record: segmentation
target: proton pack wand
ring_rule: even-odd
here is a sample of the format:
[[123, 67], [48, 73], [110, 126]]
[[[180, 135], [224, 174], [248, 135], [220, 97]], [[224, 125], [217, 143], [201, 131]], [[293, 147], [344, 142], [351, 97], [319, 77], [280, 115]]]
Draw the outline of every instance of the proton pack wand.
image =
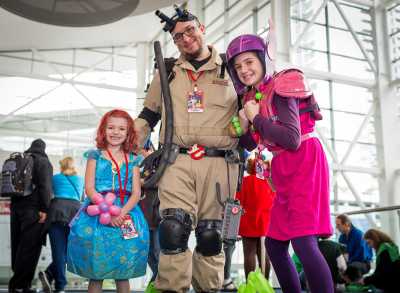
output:
[[224, 207], [224, 211], [222, 227], [222, 237], [223, 241], [237, 241], [240, 223], [240, 219], [243, 212], [243, 209], [240, 204], [239, 200], [229, 196], [225, 203], [222, 203], [221, 198], [221, 192], [220, 185], [217, 181], [216, 186], [216, 191], [218, 200]]
[[173, 111], [172, 102], [166, 69], [160, 43], [161, 42], [157, 41], [154, 44], [155, 55], [158, 68], [165, 110], [165, 134], [163, 146], [144, 159], [140, 167], [143, 167], [145, 176], [143, 186], [144, 189], [154, 189], [159, 181], [168, 165], [171, 164], [171, 160], [173, 149], [172, 150], [173, 126]]

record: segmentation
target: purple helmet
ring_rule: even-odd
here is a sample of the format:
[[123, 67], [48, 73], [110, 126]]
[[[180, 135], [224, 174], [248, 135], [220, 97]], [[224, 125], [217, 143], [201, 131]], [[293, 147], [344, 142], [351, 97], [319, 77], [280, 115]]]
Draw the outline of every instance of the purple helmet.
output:
[[260, 60], [264, 71], [264, 75], [266, 75], [266, 67], [267, 59], [269, 60], [267, 49], [265, 42], [262, 38], [256, 35], [248, 34], [244, 34], [232, 40], [228, 46], [226, 53], [227, 63], [227, 69], [230, 76], [233, 82], [235, 89], [238, 94], [243, 94], [247, 86], [240, 81], [234, 68], [234, 58], [238, 55], [242, 53], [251, 51], [255, 52], [257, 56]]

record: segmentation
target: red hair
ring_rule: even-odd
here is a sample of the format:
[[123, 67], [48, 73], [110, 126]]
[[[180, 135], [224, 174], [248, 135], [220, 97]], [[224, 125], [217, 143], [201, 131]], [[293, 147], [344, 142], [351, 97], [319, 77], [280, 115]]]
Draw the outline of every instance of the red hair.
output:
[[123, 151], [127, 153], [134, 152], [137, 150], [137, 137], [136, 133], [134, 129], [134, 122], [130, 115], [126, 111], [118, 109], [115, 109], [108, 112], [102, 117], [99, 125], [97, 131], [96, 140], [95, 138], [97, 148], [102, 149], [106, 149], [108, 144], [106, 140], [106, 129], [107, 123], [110, 117], [121, 118], [126, 119], [127, 123], [127, 137], [122, 146]]

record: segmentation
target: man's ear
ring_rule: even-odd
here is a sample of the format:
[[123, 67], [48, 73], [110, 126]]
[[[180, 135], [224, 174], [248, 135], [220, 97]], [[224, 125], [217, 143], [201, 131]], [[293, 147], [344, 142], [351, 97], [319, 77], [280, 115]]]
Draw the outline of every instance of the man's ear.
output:
[[205, 26], [202, 24], [200, 24], [199, 28], [202, 33], [205, 34]]

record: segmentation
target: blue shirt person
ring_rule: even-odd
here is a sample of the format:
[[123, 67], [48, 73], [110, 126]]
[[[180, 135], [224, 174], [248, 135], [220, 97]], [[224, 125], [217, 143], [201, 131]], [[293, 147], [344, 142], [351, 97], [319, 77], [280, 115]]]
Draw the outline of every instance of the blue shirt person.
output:
[[367, 273], [370, 269], [370, 263], [372, 259], [372, 251], [363, 238], [363, 232], [359, 229], [354, 226], [351, 221], [347, 215], [342, 214], [336, 217], [336, 227], [341, 234], [339, 238], [339, 243], [346, 245], [346, 251], [348, 255], [348, 267], [355, 267], [362, 274]]
[[82, 177], [78, 175], [74, 165], [74, 161], [72, 157], [65, 157], [60, 162], [60, 173], [53, 176], [52, 183], [54, 198], [52, 199], [46, 224], [47, 224], [51, 247], [52, 257], [52, 261], [45, 271], [41, 271], [38, 276], [43, 288], [44, 292], [52, 292], [51, 288], [54, 280], [55, 293], [63, 292], [67, 283], [66, 274], [66, 257], [68, 236], [70, 232], [69, 223], [80, 208], [80, 201], [83, 194], [84, 181]]

